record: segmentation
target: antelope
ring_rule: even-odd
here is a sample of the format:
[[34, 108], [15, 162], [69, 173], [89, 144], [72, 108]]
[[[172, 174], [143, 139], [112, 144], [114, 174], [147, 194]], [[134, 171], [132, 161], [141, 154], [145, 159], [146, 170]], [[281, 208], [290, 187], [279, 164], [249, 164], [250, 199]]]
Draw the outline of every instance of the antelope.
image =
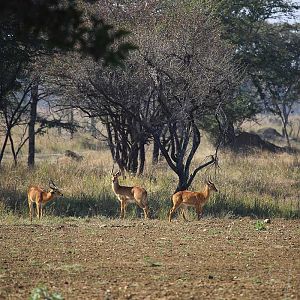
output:
[[124, 219], [125, 217], [126, 212], [126, 208], [129, 203], [135, 203], [140, 207], [143, 209], [145, 218], [149, 218], [149, 212], [147, 196], [147, 192], [144, 188], [137, 186], [130, 187], [126, 186], [123, 186], [119, 184], [119, 176], [121, 176], [121, 172], [119, 170], [117, 173], [113, 174], [113, 169], [112, 171], [112, 188], [114, 192], [118, 198], [120, 202], [120, 218]]
[[180, 207], [182, 207], [182, 214], [185, 221], [187, 221], [184, 211], [185, 213], [187, 206], [191, 206], [195, 207], [198, 219], [199, 220], [203, 210], [203, 208], [205, 204], [208, 200], [210, 195], [210, 192], [213, 191], [217, 192], [218, 191], [213, 182], [209, 179], [207, 180], [209, 181], [205, 181], [205, 186], [203, 191], [201, 192], [195, 192], [184, 190], [185, 191], [180, 191], [174, 194], [173, 194], [172, 198], [173, 206], [170, 211], [169, 214], [169, 222], [171, 222], [172, 217], [175, 211]]
[[42, 188], [38, 186], [30, 186], [28, 190], [28, 200], [30, 219], [32, 223], [32, 216], [33, 204], [36, 203], [36, 207], [38, 219], [40, 219], [43, 215], [43, 205], [50, 201], [57, 196], [63, 196], [63, 195], [59, 188], [55, 185], [51, 179], [50, 179], [49, 183], [49, 187], [50, 189], [48, 192]]

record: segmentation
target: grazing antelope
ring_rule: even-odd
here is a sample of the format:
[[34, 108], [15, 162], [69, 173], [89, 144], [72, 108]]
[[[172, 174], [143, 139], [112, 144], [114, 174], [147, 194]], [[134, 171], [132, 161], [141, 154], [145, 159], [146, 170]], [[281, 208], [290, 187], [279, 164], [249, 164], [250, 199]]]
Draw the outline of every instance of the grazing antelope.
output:
[[63, 195], [58, 187], [54, 184], [52, 180], [50, 180], [49, 185], [50, 189], [47, 193], [44, 189], [37, 186], [30, 186], [28, 192], [28, 200], [30, 219], [32, 223], [32, 216], [33, 204], [36, 203], [36, 207], [38, 219], [40, 219], [43, 215], [43, 205], [54, 198], [56, 196], [63, 196]]
[[118, 177], [121, 176], [121, 172], [119, 171], [115, 174], [113, 174], [113, 169], [112, 172], [112, 188], [114, 192], [118, 198], [120, 202], [121, 209], [120, 218], [125, 218], [126, 208], [129, 203], [135, 203], [140, 207], [143, 209], [145, 218], [149, 218], [149, 212], [147, 196], [147, 192], [144, 188], [137, 186], [129, 187], [120, 185]]
[[206, 183], [203, 191], [201, 192], [195, 192], [184, 190], [186, 191], [180, 191], [176, 193], [172, 196], [173, 207], [171, 209], [169, 213], [169, 222], [171, 222], [172, 217], [175, 211], [180, 207], [182, 207], [182, 213], [184, 220], [187, 220], [184, 213], [187, 207], [187, 206], [191, 206], [195, 207], [198, 219], [199, 220], [203, 210], [203, 207], [208, 200], [210, 195], [211, 190], [212, 191], [218, 191], [213, 182], [209, 179]]

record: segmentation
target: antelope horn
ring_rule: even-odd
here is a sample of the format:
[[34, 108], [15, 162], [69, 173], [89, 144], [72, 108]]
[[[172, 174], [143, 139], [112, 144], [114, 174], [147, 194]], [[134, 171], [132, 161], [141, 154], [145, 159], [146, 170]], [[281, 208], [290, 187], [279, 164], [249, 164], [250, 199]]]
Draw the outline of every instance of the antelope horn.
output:
[[113, 162], [112, 170], [111, 171], [112, 176], [113, 174], [114, 168], [114, 164]]
[[210, 174], [208, 178], [208, 183], [212, 183]]

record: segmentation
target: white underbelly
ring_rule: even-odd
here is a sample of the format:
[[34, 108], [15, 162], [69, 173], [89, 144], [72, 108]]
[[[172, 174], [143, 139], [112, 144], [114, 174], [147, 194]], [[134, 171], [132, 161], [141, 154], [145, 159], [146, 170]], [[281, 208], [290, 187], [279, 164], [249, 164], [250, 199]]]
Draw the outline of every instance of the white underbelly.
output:
[[194, 204], [186, 203], [183, 202], [181, 205], [181, 206], [186, 207], [194, 207], [195, 205]]
[[[129, 203], [136, 203], [135, 199], [133, 198], [125, 197], [126, 202]], [[118, 197], [120, 200], [124, 199], [124, 196], [120, 195], [118, 195]]]

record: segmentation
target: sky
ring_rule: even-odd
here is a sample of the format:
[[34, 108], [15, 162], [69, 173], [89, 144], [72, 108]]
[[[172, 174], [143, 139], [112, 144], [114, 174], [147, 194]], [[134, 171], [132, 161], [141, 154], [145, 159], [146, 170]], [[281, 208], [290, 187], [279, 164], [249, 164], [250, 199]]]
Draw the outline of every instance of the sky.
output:
[[[300, 21], [300, 9], [295, 13], [295, 17], [293, 18], [287, 18], [283, 16], [276, 20], [277, 21], [287, 20], [290, 23], [297, 23], [295, 22], [299, 23]], [[292, 0], [292, 2], [299, 5], [300, 7], [300, 0]]]

